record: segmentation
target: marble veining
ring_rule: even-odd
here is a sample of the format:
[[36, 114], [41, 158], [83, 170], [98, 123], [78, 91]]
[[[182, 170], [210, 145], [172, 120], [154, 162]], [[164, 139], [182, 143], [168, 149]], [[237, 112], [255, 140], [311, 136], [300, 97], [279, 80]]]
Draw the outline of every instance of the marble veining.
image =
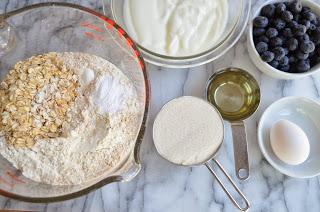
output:
[[[235, 211], [234, 207], [204, 166], [188, 168], [176, 166], [168, 163], [157, 154], [153, 144], [151, 130], [153, 120], [162, 105], [173, 98], [183, 95], [190, 95], [203, 97], [205, 84], [210, 75], [223, 67], [234, 66], [242, 68], [250, 72], [258, 81], [261, 87], [262, 97], [260, 108], [246, 123], [248, 137], [251, 171], [249, 180], [242, 182], [235, 180], [250, 201], [252, 207], [249, 211], [260, 212], [300, 212], [304, 211], [313, 212], [320, 212], [320, 186], [319, 177], [306, 180], [295, 179], [282, 175], [269, 165], [260, 152], [257, 141], [257, 124], [262, 113], [269, 105], [281, 97], [290, 96], [305, 96], [320, 102], [320, 74], [294, 81], [275, 80], [261, 73], [250, 61], [246, 47], [246, 37], [244, 34], [239, 42], [219, 60], [206, 65], [184, 70], [163, 68], [152, 65], [147, 66], [151, 83], [152, 94], [149, 123], [146, 132], [141, 151], [141, 157], [143, 165], [142, 171], [133, 181], [121, 184], [115, 183], [104, 187], [83, 197], [63, 202], [46, 204], [33, 204], [16, 201], [0, 196], [0, 209], [16, 209], [46, 211], [92, 211], [97, 212], [122, 211], [168, 212], [219, 211], [224, 212]], [[226, 132], [225, 141], [216, 158], [221, 162], [232, 177], [236, 179], [234, 171], [232, 142], [230, 125], [226, 123], [225, 128]], [[0, 12], [8, 11], [34, 3], [43, 2], [42, 0], [0, 0]], [[81, 4], [103, 13], [102, 0], [68, 0], [67, 2]], [[252, 7], [255, 11], [265, 0], [254, 0]], [[110, 15], [110, 10], [106, 10], [106, 14]], [[107, 6], [110, 1], [104, 0]]]

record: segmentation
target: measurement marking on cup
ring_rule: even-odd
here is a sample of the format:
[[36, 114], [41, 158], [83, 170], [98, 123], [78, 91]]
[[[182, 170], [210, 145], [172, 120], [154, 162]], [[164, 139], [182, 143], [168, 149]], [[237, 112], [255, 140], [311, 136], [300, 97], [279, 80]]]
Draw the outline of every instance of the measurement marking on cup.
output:
[[[96, 31], [98, 33], [102, 33], [104, 30], [93, 24], [86, 22], [81, 22], [80, 25], [81, 26], [86, 28], [92, 30]], [[83, 33], [85, 34], [84, 35], [90, 39], [93, 40], [103, 41], [104, 40], [102, 35], [99, 35], [93, 32], [89, 32], [87, 31]]]
[[93, 40], [103, 41], [103, 39], [104, 41], [103, 36], [94, 34], [95, 33], [89, 32], [84, 32], [84, 35], [90, 39]]
[[100, 28], [93, 24], [91, 24], [87, 22], [81, 22], [80, 25], [89, 29], [95, 30], [95, 31], [99, 32], [103, 32], [103, 29]]

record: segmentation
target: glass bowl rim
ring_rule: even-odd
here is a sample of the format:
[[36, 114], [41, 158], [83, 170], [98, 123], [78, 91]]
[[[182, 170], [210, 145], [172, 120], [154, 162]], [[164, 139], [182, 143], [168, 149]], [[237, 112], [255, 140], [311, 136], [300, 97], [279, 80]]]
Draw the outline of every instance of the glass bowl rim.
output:
[[[140, 148], [145, 132], [148, 115], [150, 100], [150, 83], [146, 69], [146, 65], [144, 60], [138, 48], [127, 33], [117, 24], [113, 20], [98, 12], [89, 8], [75, 4], [62, 2], [46, 2], [42, 3], [39, 3], [26, 6], [0, 15], [0, 20], [5, 20], [15, 15], [26, 11], [44, 7], [52, 7], [56, 6], [63, 7], [80, 10], [80, 11], [88, 13], [98, 18], [107, 24], [111, 25], [113, 29], [118, 31], [120, 36], [130, 42], [130, 46], [134, 51], [140, 65], [144, 80], [145, 86], [145, 104], [144, 111], [140, 128], [133, 149], [127, 159], [123, 163], [124, 166], [129, 160], [133, 153], [133, 159], [136, 164], [141, 167], [141, 161], [139, 156]], [[124, 182], [132, 179], [126, 179], [119, 175], [115, 175], [107, 177], [88, 187], [75, 192], [70, 193], [52, 197], [30, 197], [12, 193], [4, 190], [0, 188], [0, 195], [14, 199], [27, 202], [38, 203], [47, 203], [54, 202], [63, 201], [79, 197], [89, 193], [100, 188], [105, 185], [115, 182]], [[140, 171], [140, 168], [134, 176]]]

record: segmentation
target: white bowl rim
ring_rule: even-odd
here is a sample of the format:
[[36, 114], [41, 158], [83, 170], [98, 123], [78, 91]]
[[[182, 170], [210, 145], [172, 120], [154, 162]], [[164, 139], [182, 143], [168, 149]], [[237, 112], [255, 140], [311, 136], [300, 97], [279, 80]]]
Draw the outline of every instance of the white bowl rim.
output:
[[304, 101], [312, 104], [315, 105], [320, 108], [320, 103], [316, 101], [306, 97], [298, 96], [290, 96], [288, 97], [284, 97], [274, 102], [270, 105], [267, 108], [263, 113], [259, 121], [258, 125], [257, 134], [259, 147], [265, 159], [269, 162], [271, 166], [281, 173], [291, 177], [298, 178], [302, 179], [315, 177], [319, 175], [320, 175], [320, 170], [317, 172], [313, 174], [299, 175], [289, 172], [285, 169], [284, 169], [272, 160], [264, 147], [262, 143], [263, 142], [262, 135], [262, 131], [261, 126], [262, 128], [262, 123], [266, 116], [270, 115], [270, 110], [276, 105], [281, 103], [295, 100], [296, 101]]

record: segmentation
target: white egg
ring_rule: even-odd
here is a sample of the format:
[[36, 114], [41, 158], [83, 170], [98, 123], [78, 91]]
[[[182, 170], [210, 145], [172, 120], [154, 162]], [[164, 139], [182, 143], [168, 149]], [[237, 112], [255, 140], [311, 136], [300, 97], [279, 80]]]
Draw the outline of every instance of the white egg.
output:
[[310, 146], [308, 138], [304, 131], [297, 125], [289, 121], [285, 120], [280, 120], [274, 124], [271, 128], [270, 132], [270, 136], [271, 146], [275, 154], [279, 159], [288, 164], [293, 165], [297, 165], [302, 163], [308, 158], [310, 151]]

